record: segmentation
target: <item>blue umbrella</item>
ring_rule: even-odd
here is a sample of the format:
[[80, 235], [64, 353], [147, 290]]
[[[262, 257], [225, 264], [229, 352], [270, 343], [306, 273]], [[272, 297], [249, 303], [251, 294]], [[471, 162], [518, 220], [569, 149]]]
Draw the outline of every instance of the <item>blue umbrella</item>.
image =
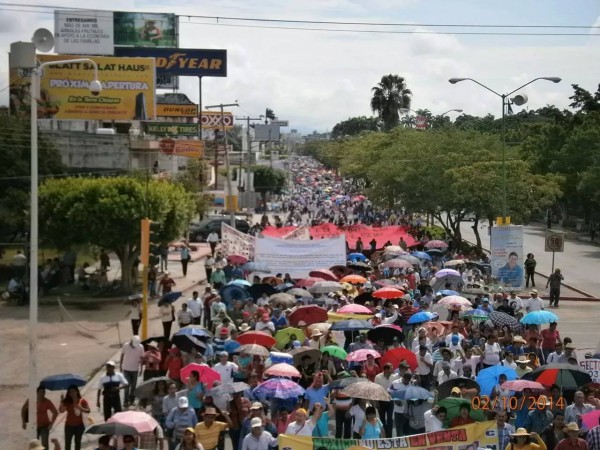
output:
[[181, 335], [187, 335], [192, 336], [198, 338], [212, 338], [212, 334], [207, 330], [197, 325], [189, 325], [180, 329], [174, 336]]
[[480, 317], [484, 317], [488, 318], [489, 314], [488, 312], [480, 309], [472, 309], [474, 310], [469, 310], [461, 313], [460, 315], [463, 317], [473, 317], [471, 316]]
[[225, 286], [220, 289], [219, 294], [229, 310], [233, 307], [233, 303], [237, 300], [244, 301], [251, 297], [248, 291], [243, 287], [236, 284], [230, 284]]
[[392, 398], [402, 400], [425, 400], [433, 397], [433, 393], [428, 390], [418, 386], [414, 386], [410, 385], [406, 389], [398, 390], [394, 390], [392, 393]]
[[252, 261], [241, 266], [242, 270], [244, 270], [250, 272], [257, 272], [270, 273], [271, 271], [267, 266], [265, 263]]
[[347, 257], [348, 260], [355, 260], [364, 261], [367, 259], [366, 256], [361, 253], [350, 253]]
[[272, 378], [265, 381], [258, 386], [252, 391], [255, 396], [263, 399], [268, 398], [289, 399], [296, 398], [305, 394], [305, 389], [304, 389], [294, 381], [284, 378]]
[[514, 369], [505, 366], [495, 365], [482, 370], [481, 370], [476, 378], [477, 383], [479, 384], [481, 389], [480, 394], [483, 395], [490, 396], [494, 387], [499, 383], [499, 376], [503, 374], [506, 375], [508, 382], [517, 379], [517, 375]]
[[283, 284], [276, 286], [275, 289], [279, 292], [284, 292], [294, 287], [294, 284], [292, 283], [283, 283]]
[[415, 314], [410, 317], [407, 322], [409, 324], [414, 324], [423, 323], [434, 319], [436, 317], [435, 316], [432, 312], [423, 311]]
[[81, 376], [73, 374], [58, 374], [56, 375], [48, 376], [41, 380], [40, 385], [41, 386], [48, 390], [56, 391], [57, 390], [65, 390], [69, 387], [73, 385], [79, 387], [86, 386], [87, 380]]
[[248, 287], [252, 285], [251, 283], [246, 280], [242, 279], [237, 279], [228, 283], [228, 285], [237, 285], [243, 287]]
[[336, 322], [331, 326], [330, 330], [347, 331], [354, 331], [370, 329], [374, 328], [370, 321], [362, 320], [352, 319], [350, 320], [345, 320]]
[[172, 291], [162, 296], [162, 297], [159, 302], [160, 303], [173, 303], [180, 298], [183, 294], [181, 291]]
[[459, 295], [460, 297], [460, 293], [456, 292], [458, 291], [450, 290], [443, 290], [438, 293], [442, 295], [442, 296], [446, 296]]
[[431, 256], [427, 253], [422, 251], [416, 251], [410, 254], [420, 259], [428, 260], [430, 261], [432, 260]]
[[541, 310], [539, 311], [534, 311], [527, 314], [520, 320], [521, 323], [530, 325], [531, 324], [540, 325], [549, 323], [558, 322], [559, 318], [553, 313], [549, 311]]

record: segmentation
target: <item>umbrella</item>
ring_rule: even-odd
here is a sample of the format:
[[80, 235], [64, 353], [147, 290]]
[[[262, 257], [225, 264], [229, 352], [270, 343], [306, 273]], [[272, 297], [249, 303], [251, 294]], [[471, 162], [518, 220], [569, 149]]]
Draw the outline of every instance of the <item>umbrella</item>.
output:
[[293, 365], [285, 363], [278, 363], [280, 364], [275, 364], [268, 368], [264, 373], [265, 375], [275, 377], [294, 377], [298, 378], [302, 376], [300, 373]]
[[340, 276], [344, 276], [352, 273], [352, 269], [349, 268], [345, 265], [336, 265], [331, 267], [328, 269], [337, 274], [340, 274]]
[[[320, 282], [324, 280], [321, 278], [312, 277], [308, 277], [308, 278], [301, 279], [296, 281], [295, 287], [300, 288], [309, 288], [315, 284], [316, 282]], [[312, 293], [311, 296], [312, 298]]]
[[479, 309], [471, 309], [473, 310], [469, 310], [462, 313], [461, 314], [462, 317], [469, 317], [473, 319], [479, 319], [484, 320], [488, 319], [490, 313], [486, 311]]
[[554, 323], [558, 322], [559, 318], [553, 313], [549, 311], [541, 310], [539, 311], [535, 311], [527, 313], [520, 321], [523, 324], [531, 324], [540, 325], [550, 323]]
[[394, 280], [388, 279], [381, 279], [373, 282], [373, 285], [375, 285], [379, 287], [394, 286], [398, 285], [397, 284]]
[[363, 305], [368, 301], [368, 302], [372, 302], [375, 300], [374, 299], [371, 292], [365, 292], [361, 294], [354, 298], [354, 304], [358, 304]]
[[594, 410], [592, 411], [587, 413], [582, 416], [582, 422], [583, 426], [589, 430], [590, 430], [598, 426], [600, 417], [600, 410]]
[[425, 322], [427, 322], [434, 319], [436, 317], [433, 313], [425, 311], [421, 311], [414, 314], [408, 319], [407, 324], [417, 324]]
[[209, 391], [209, 395], [213, 397], [222, 395], [239, 393], [251, 389], [249, 385], [243, 382], [233, 382], [235, 383], [222, 384], [210, 390]]
[[247, 280], [241, 279], [237, 279], [232, 281], [227, 285], [237, 285], [243, 287], [248, 287], [252, 286], [252, 283], [248, 282]]
[[592, 382], [592, 379], [588, 372], [576, 365], [566, 364], [550, 364], [540, 367], [529, 373], [524, 375], [523, 379], [536, 381], [548, 387], [555, 384], [561, 387], [561, 389], [576, 389], [584, 385]]
[[270, 335], [264, 332], [260, 331], [248, 331], [238, 336], [237, 340], [241, 345], [252, 344], [257, 344], [266, 348], [270, 348], [276, 345], [276, 340]]
[[373, 315], [372, 311], [368, 308], [359, 304], [348, 304], [337, 310], [337, 313], [346, 314], [368, 314]]
[[386, 351], [382, 357], [380, 362], [381, 366], [385, 365], [386, 363], [390, 362], [394, 368], [398, 367], [401, 362], [404, 361], [408, 364], [413, 371], [417, 369], [418, 365], [417, 357], [415, 353], [407, 349], [403, 348], [396, 348]]
[[137, 430], [138, 433], [153, 432], [159, 425], [157, 421], [150, 415], [141, 411], [125, 411], [116, 413], [107, 420], [108, 423], [116, 423], [129, 426]]
[[445, 242], [440, 240], [431, 240], [424, 245], [425, 248], [432, 249], [444, 249], [448, 248], [448, 243]]
[[360, 275], [352, 274], [353, 275], [348, 275], [344, 277], [339, 281], [343, 283], [345, 283], [343, 282], [354, 284], [363, 284], [367, 282], [368, 280], [364, 277]]
[[435, 274], [436, 279], [437, 279], [449, 276], [456, 276], [461, 277], [461, 274], [457, 271], [453, 269], [444, 269], [437, 271]]
[[205, 386], [212, 387], [215, 381], [220, 381], [221, 379], [220, 374], [211, 368], [205, 365], [201, 365], [196, 363], [191, 363], [183, 367], [180, 371], [180, 376], [181, 380], [185, 383], [190, 376], [192, 371], [197, 371], [199, 375], [199, 381], [203, 383]]
[[254, 355], [263, 357], [267, 358], [269, 355], [269, 350], [262, 346], [255, 344], [247, 344], [245, 345], [241, 345], [239, 348], [240, 353], [244, 353], [250, 355]]
[[275, 345], [277, 349], [283, 350], [290, 341], [293, 334], [296, 340], [300, 341], [302, 343], [306, 338], [306, 336], [302, 329], [291, 327], [286, 327], [276, 332], [274, 337], [276, 341], [276, 345]]
[[520, 326], [517, 320], [509, 315], [502, 312], [494, 311], [489, 314], [489, 319], [493, 324], [497, 326], [502, 327], [508, 326], [511, 330], [516, 331], [520, 330]]
[[290, 295], [292, 295], [296, 297], [307, 298], [313, 298], [313, 295], [308, 291], [304, 289], [300, 288], [293, 288], [286, 292], [286, 293]]
[[436, 248], [432, 248], [432, 249], [425, 250], [427, 254], [435, 256], [439, 256], [443, 255], [444, 251], [441, 250]]
[[345, 360], [348, 354], [347, 353], [343, 348], [335, 345], [331, 345], [320, 348], [320, 352], [323, 353], [327, 352], [331, 357], [337, 358], [343, 360]]
[[311, 324], [319, 322], [324, 322], [328, 319], [327, 310], [318, 306], [314, 305], [307, 305], [303, 306], [300, 306], [296, 308], [289, 314], [288, 318], [289, 324], [296, 327], [301, 320], [307, 324]]
[[264, 284], [268, 284], [275, 288], [276, 290], [276, 287], [271, 285], [274, 283], [277, 285], [279, 285], [283, 284], [283, 280], [280, 278], [273, 276], [270, 276], [262, 278], [261, 283]]
[[386, 254], [392, 254], [399, 255], [406, 254], [407, 252], [399, 246], [395, 245], [391, 245], [384, 248], [383, 253]]
[[321, 279], [329, 281], [338, 281], [338, 277], [330, 270], [328, 269], [317, 269], [309, 272], [309, 277], [321, 278]]
[[265, 381], [255, 388], [252, 392], [256, 397], [263, 398], [294, 399], [305, 394], [305, 390], [295, 382], [289, 379], [273, 378]]
[[356, 252], [354, 253], [350, 253], [347, 257], [347, 259], [352, 261], [353, 260], [364, 261], [367, 259], [366, 256], [361, 253], [356, 253]]
[[160, 377], [150, 378], [137, 386], [135, 390], [135, 397], [139, 399], [148, 399], [153, 397], [156, 383], [163, 381], [167, 382], [167, 384], [172, 381], [169, 377], [162, 376]]
[[293, 295], [281, 292], [283, 293], [279, 293], [271, 295], [269, 301], [271, 305], [277, 305], [281, 304], [285, 307], [293, 307], [297, 301]]
[[196, 337], [192, 335], [188, 334], [183, 334], [179, 335], [174, 335], [172, 339], [173, 344], [179, 349], [187, 353], [191, 352], [192, 348], [194, 348], [203, 354], [206, 350], [206, 345], [202, 342]]
[[172, 303], [179, 299], [183, 294], [182, 292], [178, 291], [172, 291], [162, 296], [160, 300], [159, 299], [159, 303]]
[[178, 331], [174, 336], [181, 335], [190, 335], [200, 339], [204, 338], [204, 339], [213, 337], [211, 333], [203, 327], [199, 325], [188, 325]]
[[452, 379], [446, 381], [439, 385], [437, 398], [440, 400], [450, 396], [453, 388], [458, 387], [460, 388], [463, 387], [467, 389], [477, 389], [479, 394], [480, 386], [476, 381], [462, 377], [458, 378]]
[[247, 291], [252, 298], [256, 300], [261, 297], [264, 292], [267, 296], [271, 296], [278, 293], [278, 292], [274, 287], [269, 284], [262, 283], [260, 284], [254, 284], [248, 288], [247, 287]]
[[309, 292], [316, 294], [327, 294], [333, 292], [339, 291], [343, 289], [343, 286], [339, 283], [335, 281], [325, 281], [321, 280], [312, 285], [309, 289]]
[[411, 268], [414, 266], [410, 262], [402, 259], [391, 259], [383, 264], [383, 267], [390, 268], [395, 268], [406, 269]]
[[452, 290], [445, 289], [438, 292], [444, 297], [449, 296], [460, 296], [460, 293], [456, 291]]
[[344, 320], [336, 322], [331, 326], [330, 330], [335, 331], [335, 330], [342, 331], [351, 331], [366, 330], [374, 328], [371, 322], [363, 320], [351, 319], [349, 320]]
[[232, 305], [234, 301], [246, 301], [251, 297], [248, 290], [246, 290], [250, 288], [246, 288], [237, 284], [230, 284], [223, 287], [219, 290], [219, 294], [221, 297], [224, 303], [228, 306]]
[[61, 390], [66, 390], [73, 385], [78, 387], [85, 386], [87, 382], [85, 378], [79, 375], [71, 374], [58, 374], [43, 378], [40, 383], [40, 386], [48, 390], [54, 391]]
[[[435, 335], [439, 337], [445, 335], [446, 333], [446, 329], [444, 325], [442, 323], [438, 322], [427, 322], [420, 325], [420, 326], [424, 327], [427, 331], [427, 336], [431, 337]], [[434, 331], [438, 333], [436, 335]]]
[[497, 365], [486, 368], [480, 371], [476, 378], [477, 383], [481, 386], [481, 395], [491, 396], [493, 389], [499, 382], [499, 376], [503, 374], [507, 376], [507, 380], [513, 380], [517, 379], [517, 374], [513, 368]]
[[363, 382], [352, 383], [341, 391], [342, 394], [353, 398], [357, 398], [375, 401], [390, 401], [390, 396], [385, 388], [378, 384], [368, 381], [361, 381]]
[[415, 251], [410, 254], [420, 259], [431, 261], [432, 260], [431, 256], [427, 253], [422, 251]]
[[239, 255], [231, 255], [226, 258], [231, 262], [231, 263], [241, 265], [245, 264], [249, 261], [248, 260], [245, 256]]
[[459, 416], [461, 406], [465, 405], [469, 406], [470, 411], [469, 415], [473, 420], [478, 421], [486, 421], [485, 412], [480, 409], [475, 409], [471, 407], [471, 400], [464, 398], [451, 397], [447, 397], [437, 402], [438, 406], [442, 406], [446, 408], [447, 412], [447, 421], [449, 422], [453, 419]]
[[507, 390], [511, 391], [520, 392], [524, 391], [525, 389], [538, 390], [546, 390], [545, 386], [538, 382], [522, 379], [516, 379], [518, 380], [507, 381], [503, 383], [500, 387]]
[[403, 297], [406, 294], [398, 287], [387, 286], [377, 290], [371, 295], [374, 297], [380, 299], [394, 299]]
[[366, 360], [369, 355], [375, 358], [379, 358], [381, 357], [380, 353], [375, 350], [369, 349], [360, 349], [355, 351], [348, 354], [345, 361], [352, 362], [361, 362]]
[[308, 332], [309, 336], [315, 329], [318, 329], [321, 333], [326, 334], [330, 329], [332, 325], [331, 323], [322, 322], [318, 323], [312, 324], [307, 327]]
[[289, 282], [276, 286], [275, 289], [279, 292], [284, 292], [294, 287], [294, 284]]
[[364, 378], [354, 377], [346, 377], [336, 380], [329, 384], [329, 388], [332, 389], [343, 389], [352, 384], [360, 382], [364, 382], [365, 380]]
[[253, 272], [270, 273], [271, 271], [267, 266], [265, 263], [259, 262], [253, 262], [251, 261], [241, 266], [242, 270], [249, 272]]
[[408, 255], [400, 255], [395, 259], [403, 260], [408, 262], [412, 265], [421, 265], [422, 261], [418, 258], [416, 256]]
[[294, 364], [299, 365], [304, 357], [306, 356], [310, 357], [311, 363], [318, 363], [322, 355], [320, 350], [307, 347], [299, 347], [288, 352], [293, 358]]
[[433, 393], [428, 390], [418, 386], [414, 386], [410, 385], [405, 389], [393, 391], [392, 395], [392, 399], [397, 400], [426, 400], [434, 397]]
[[347, 265], [348, 268], [354, 270], [365, 272], [371, 271], [372, 269], [370, 265], [364, 262], [358, 261], [357, 262], [353, 262]]
[[101, 435], [108, 435], [113, 436], [117, 435], [121, 436], [128, 435], [132, 435], [134, 436], [139, 434], [137, 430], [134, 427], [120, 423], [110, 422], [94, 424], [85, 429], [84, 433], [88, 434]]
[[458, 295], [451, 295], [441, 299], [438, 303], [438, 305], [443, 305], [451, 308], [472, 307], [471, 301], [465, 298]]
[[454, 259], [456, 260], [450, 260], [443, 263], [444, 265], [444, 267], [452, 267], [462, 265], [467, 265], [465, 264], [469, 262], [468, 260], [458, 259]]
[[400, 326], [389, 324], [383, 324], [376, 327], [368, 331], [367, 335], [368, 339], [374, 342], [378, 342], [382, 339], [386, 345], [391, 345], [395, 337], [401, 343], [405, 337]]

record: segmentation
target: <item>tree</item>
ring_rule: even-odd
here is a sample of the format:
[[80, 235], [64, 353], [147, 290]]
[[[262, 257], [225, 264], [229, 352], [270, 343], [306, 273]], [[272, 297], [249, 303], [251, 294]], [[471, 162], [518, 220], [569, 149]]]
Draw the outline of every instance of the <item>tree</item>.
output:
[[195, 211], [201, 218], [210, 206], [210, 197], [203, 193], [206, 182], [205, 178], [207, 171], [207, 164], [203, 159], [188, 158], [187, 166], [185, 171], [179, 173], [174, 181], [179, 184], [184, 188], [186, 192], [193, 194], [195, 205]]
[[265, 124], [268, 124], [268, 121], [271, 120], [275, 120], [276, 118], [276, 116], [273, 110], [269, 108], [266, 108], [265, 113]]
[[377, 117], [357, 116], [359, 117], [352, 117], [336, 124], [333, 128], [331, 134], [331, 139], [337, 139], [351, 136], [355, 136], [366, 131], [379, 131], [381, 127], [381, 120]]
[[372, 111], [377, 113], [383, 122], [384, 130], [388, 131], [395, 127], [399, 124], [399, 114], [401, 109], [410, 109], [412, 92], [408, 89], [404, 78], [397, 75], [390, 74], [383, 76], [377, 86], [372, 88], [373, 95], [370, 103]]
[[569, 99], [574, 101], [568, 106], [578, 109], [583, 112], [600, 111], [600, 83], [598, 86], [597, 92], [593, 94], [586, 90], [582, 88], [577, 84], [573, 84], [574, 93]]
[[256, 166], [252, 168], [254, 175], [254, 185], [255, 191], [261, 194], [263, 201], [266, 201], [267, 193], [277, 194], [281, 193], [286, 184], [286, 173], [282, 170], [265, 166]]
[[42, 239], [53, 243], [60, 248], [73, 244], [91, 244], [114, 251], [121, 262], [122, 288], [125, 292], [130, 292], [133, 286], [132, 273], [133, 264], [140, 252], [140, 220], [146, 217], [160, 224], [159, 238], [163, 242], [169, 242], [182, 236], [190, 221], [194, 210], [194, 202], [193, 195], [186, 192], [182, 186], [164, 181], [150, 180], [146, 182], [139, 179], [126, 177], [114, 178], [72, 178], [47, 180], [40, 188], [40, 222]]

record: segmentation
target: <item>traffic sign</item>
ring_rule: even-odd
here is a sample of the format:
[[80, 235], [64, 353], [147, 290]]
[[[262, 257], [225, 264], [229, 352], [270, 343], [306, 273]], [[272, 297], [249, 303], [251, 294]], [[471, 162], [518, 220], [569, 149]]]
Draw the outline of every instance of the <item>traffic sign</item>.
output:
[[564, 252], [564, 233], [553, 232], [547, 231], [545, 238], [545, 252]]

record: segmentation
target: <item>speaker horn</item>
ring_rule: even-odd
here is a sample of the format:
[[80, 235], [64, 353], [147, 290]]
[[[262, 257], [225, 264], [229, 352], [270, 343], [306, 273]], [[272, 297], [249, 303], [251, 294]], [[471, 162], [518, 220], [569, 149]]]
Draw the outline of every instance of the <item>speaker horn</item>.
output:
[[519, 94], [510, 100], [517, 106], [521, 106], [526, 103], [527, 103], [528, 99], [527, 95], [523, 94]]
[[54, 43], [54, 39], [52, 34], [49, 30], [42, 28], [36, 30], [33, 36], [31, 42], [35, 45], [36, 49], [42, 52], [47, 52], [53, 49]]

